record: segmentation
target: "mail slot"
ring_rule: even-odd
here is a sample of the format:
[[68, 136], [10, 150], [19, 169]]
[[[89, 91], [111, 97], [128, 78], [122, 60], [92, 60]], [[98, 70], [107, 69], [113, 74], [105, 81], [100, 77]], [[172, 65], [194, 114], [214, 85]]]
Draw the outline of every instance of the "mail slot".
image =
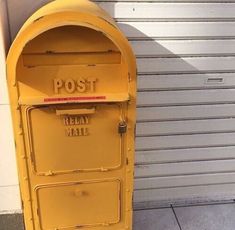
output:
[[23, 211], [27, 230], [74, 229], [132, 229], [132, 208], [134, 161], [134, 146], [136, 91], [136, 63], [132, 50], [127, 40], [110, 16], [92, 2], [85, 0], [58, 0], [46, 5], [30, 17], [23, 26], [12, 45], [7, 58], [8, 85], [14, 129], [17, 161]]

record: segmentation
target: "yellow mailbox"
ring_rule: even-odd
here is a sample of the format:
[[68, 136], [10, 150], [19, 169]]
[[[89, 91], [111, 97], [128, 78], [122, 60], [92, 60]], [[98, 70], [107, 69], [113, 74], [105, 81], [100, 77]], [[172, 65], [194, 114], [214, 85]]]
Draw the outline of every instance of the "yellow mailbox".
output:
[[17, 36], [10, 50], [7, 61], [8, 83], [14, 128], [19, 176], [24, 216], [27, 230], [91, 229], [110, 229], [114, 230], [132, 229], [132, 206], [134, 159], [134, 145], [136, 90], [136, 63], [132, 50], [127, 40], [111, 18], [101, 9], [96, 5], [86, 0], [57, 0], [43, 7], [28, 19]]

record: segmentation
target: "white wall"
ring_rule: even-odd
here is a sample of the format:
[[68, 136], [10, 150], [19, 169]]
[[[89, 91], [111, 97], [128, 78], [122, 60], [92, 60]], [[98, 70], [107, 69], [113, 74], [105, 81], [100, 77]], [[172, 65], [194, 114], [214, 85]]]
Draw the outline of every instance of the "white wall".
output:
[[16, 168], [14, 144], [9, 105], [6, 83], [6, 74], [5, 63], [6, 53], [10, 43], [8, 25], [8, 18], [6, 2], [5, 0], [0, 0], [0, 119], [1, 123], [0, 128], [0, 213], [18, 212], [21, 208], [20, 203], [19, 188]]

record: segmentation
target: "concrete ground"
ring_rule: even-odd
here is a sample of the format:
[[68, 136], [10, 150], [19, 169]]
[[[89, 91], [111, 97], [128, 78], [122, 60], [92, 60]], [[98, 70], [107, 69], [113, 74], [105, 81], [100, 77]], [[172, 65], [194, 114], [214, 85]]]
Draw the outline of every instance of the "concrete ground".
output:
[[226, 204], [217, 204], [192, 206], [182, 207], [175, 207], [159, 209], [143, 210], [135, 211], [134, 220], [134, 230], [235, 230], [235, 203], [230, 203]]
[[[182, 207], [160, 208], [158, 209], [140, 210], [134, 212], [134, 230], [235, 230], [235, 203], [229, 203], [227, 204], [217, 204], [192, 206]], [[18, 214], [13, 215], [0, 215], [0, 230], [23, 230], [23, 226], [22, 215]]]

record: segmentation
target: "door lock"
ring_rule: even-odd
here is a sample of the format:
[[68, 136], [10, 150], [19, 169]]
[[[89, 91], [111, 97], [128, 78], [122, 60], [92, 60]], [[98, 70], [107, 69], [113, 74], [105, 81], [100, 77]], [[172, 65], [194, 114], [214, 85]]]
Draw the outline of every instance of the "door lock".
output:
[[121, 121], [119, 124], [118, 129], [119, 134], [123, 134], [127, 132], [127, 123], [125, 121]]

